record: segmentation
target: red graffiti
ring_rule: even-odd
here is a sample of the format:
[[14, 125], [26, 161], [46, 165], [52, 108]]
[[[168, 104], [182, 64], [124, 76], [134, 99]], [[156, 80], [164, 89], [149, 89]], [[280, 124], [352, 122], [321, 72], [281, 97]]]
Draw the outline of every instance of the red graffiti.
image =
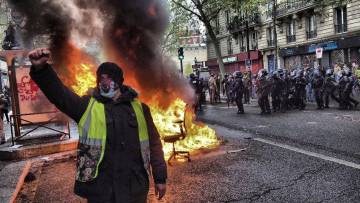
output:
[[39, 88], [33, 80], [28, 76], [24, 76], [21, 78], [21, 82], [17, 84], [18, 88], [18, 92], [20, 101], [33, 101], [37, 99], [38, 98], [37, 93], [39, 90]]

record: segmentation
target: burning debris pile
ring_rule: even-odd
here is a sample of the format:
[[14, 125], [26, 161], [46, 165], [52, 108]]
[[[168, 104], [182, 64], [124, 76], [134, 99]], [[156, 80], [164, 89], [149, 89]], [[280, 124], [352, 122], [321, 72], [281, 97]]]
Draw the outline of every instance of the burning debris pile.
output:
[[[186, 118], [187, 124], [187, 138], [178, 144], [179, 149], [195, 149], [217, 145], [218, 141], [214, 131], [206, 126], [194, 122], [194, 113], [190, 110], [186, 110], [186, 103], [191, 104], [194, 96], [193, 91], [187, 81], [179, 75], [177, 70], [171, 61], [160, 55], [160, 41], [168, 23], [168, 17], [166, 1], [158, 0], [136, 0], [128, 1], [106, 0], [59, 0], [55, 1], [45, 0], [8, 0], [12, 7], [26, 16], [26, 23], [24, 27], [24, 46], [29, 49], [33, 48], [30, 44], [36, 36], [49, 36], [49, 46], [53, 54], [54, 67], [65, 84], [80, 95], [86, 94], [88, 88], [96, 86], [95, 70], [98, 63], [105, 60], [115, 62], [123, 68], [125, 76], [125, 83], [135, 88], [139, 93], [141, 100], [149, 104], [157, 127], [162, 136], [169, 133], [175, 133], [179, 130], [174, 127], [173, 121]], [[84, 51], [86, 46], [94, 41], [99, 45], [100, 55], [106, 57], [98, 58], [94, 57]], [[169, 152], [171, 147], [164, 145], [165, 153]]]

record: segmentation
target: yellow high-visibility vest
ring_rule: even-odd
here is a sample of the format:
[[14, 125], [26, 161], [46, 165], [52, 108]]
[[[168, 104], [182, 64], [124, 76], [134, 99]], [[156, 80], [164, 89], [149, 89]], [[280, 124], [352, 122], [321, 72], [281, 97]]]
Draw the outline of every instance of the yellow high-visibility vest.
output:
[[[105, 108], [104, 104], [91, 97], [90, 101], [85, 112], [82, 116], [78, 125], [79, 137], [79, 144], [77, 166], [76, 180], [83, 182], [91, 181], [98, 176], [100, 163], [102, 162], [104, 156], [106, 144], [106, 138], [107, 134], [106, 121]], [[141, 103], [139, 100], [133, 100], [131, 103], [133, 109], [135, 113], [138, 125], [138, 134], [140, 142], [141, 152], [144, 164], [144, 167], [150, 176], [150, 153], [149, 138], [147, 126]]]
[[359, 78], [360, 80], [360, 68], [358, 68], [355, 72], [355, 73], [358, 79]]

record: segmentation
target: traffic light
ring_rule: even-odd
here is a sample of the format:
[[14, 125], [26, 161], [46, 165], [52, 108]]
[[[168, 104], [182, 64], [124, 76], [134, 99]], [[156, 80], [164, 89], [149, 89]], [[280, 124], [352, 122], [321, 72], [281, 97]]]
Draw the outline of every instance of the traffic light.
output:
[[183, 47], [180, 47], [178, 50], [178, 56], [179, 60], [183, 60], [184, 58], [184, 54]]

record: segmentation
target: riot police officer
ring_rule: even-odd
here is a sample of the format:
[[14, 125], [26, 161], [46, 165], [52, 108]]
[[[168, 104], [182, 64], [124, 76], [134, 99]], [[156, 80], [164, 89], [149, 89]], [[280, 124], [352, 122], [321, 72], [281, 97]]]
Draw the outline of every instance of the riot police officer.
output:
[[240, 114], [244, 114], [244, 109], [242, 101], [244, 89], [244, 85], [242, 79], [243, 76], [241, 72], [239, 71], [235, 71], [234, 74], [235, 79], [233, 88], [232, 92], [234, 93], [236, 105], [237, 105], [238, 109], [237, 113]]
[[355, 82], [355, 79], [353, 78], [351, 70], [347, 69], [346, 68], [345, 73], [348, 78], [348, 82], [345, 87], [344, 96], [344, 98], [347, 102], [348, 100], [349, 106], [348, 104], [349, 109], [352, 109], [354, 106], [356, 109], [359, 103], [359, 102], [352, 98], [351, 95]]
[[268, 97], [271, 90], [271, 84], [268, 78], [268, 73], [265, 69], [261, 69], [259, 72], [258, 77], [258, 86], [257, 91], [258, 99], [258, 103], [261, 109], [261, 114], [269, 114], [271, 113], [269, 101]]
[[271, 92], [272, 104], [273, 112], [280, 111], [281, 107], [281, 94], [283, 90], [284, 87], [283, 86], [284, 84], [282, 80], [279, 76], [279, 75], [278, 71], [274, 71], [272, 77], [272, 87]]
[[228, 74], [225, 74], [225, 76], [223, 80], [222, 81], [223, 90], [225, 94], [228, 106], [229, 107], [231, 102], [231, 98], [230, 93], [232, 86], [232, 80], [231, 82], [230, 78]]
[[283, 69], [279, 69], [278, 74], [279, 72], [279, 77], [281, 80], [283, 84], [283, 86], [281, 90], [281, 112], [286, 112], [286, 111], [289, 107], [289, 99], [290, 84], [290, 80], [288, 71]]
[[316, 103], [317, 103], [317, 109], [322, 109], [324, 108], [323, 95], [323, 91], [324, 79], [319, 69], [315, 69], [313, 73], [313, 77], [311, 81], [311, 85], [314, 90]]
[[195, 92], [195, 98], [194, 107], [195, 111], [200, 110], [202, 110], [201, 102], [201, 98], [202, 90], [203, 89], [201, 81], [196, 77], [194, 73], [191, 73], [190, 76], [190, 83], [193, 88]]
[[306, 87], [307, 83], [304, 77], [304, 75], [303, 70], [299, 70], [296, 72], [295, 85], [295, 97], [296, 105], [300, 110], [304, 110], [306, 105]]
[[330, 97], [338, 103], [340, 103], [339, 98], [338, 99], [335, 95], [335, 93], [337, 86], [337, 84], [335, 78], [333, 74], [333, 69], [327, 69], [326, 72], [325, 80], [324, 85], [324, 94], [325, 104], [324, 108], [329, 108], [329, 101]]
[[347, 109], [351, 106], [351, 103], [347, 100], [345, 95], [346, 95], [345, 91], [348, 83], [349, 83], [349, 80], [346, 74], [345, 70], [340, 70], [338, 74], [339, 78], [338, 84], [339, 96], [340, 103], [339, 108], [340, 109], [342, 110]]

